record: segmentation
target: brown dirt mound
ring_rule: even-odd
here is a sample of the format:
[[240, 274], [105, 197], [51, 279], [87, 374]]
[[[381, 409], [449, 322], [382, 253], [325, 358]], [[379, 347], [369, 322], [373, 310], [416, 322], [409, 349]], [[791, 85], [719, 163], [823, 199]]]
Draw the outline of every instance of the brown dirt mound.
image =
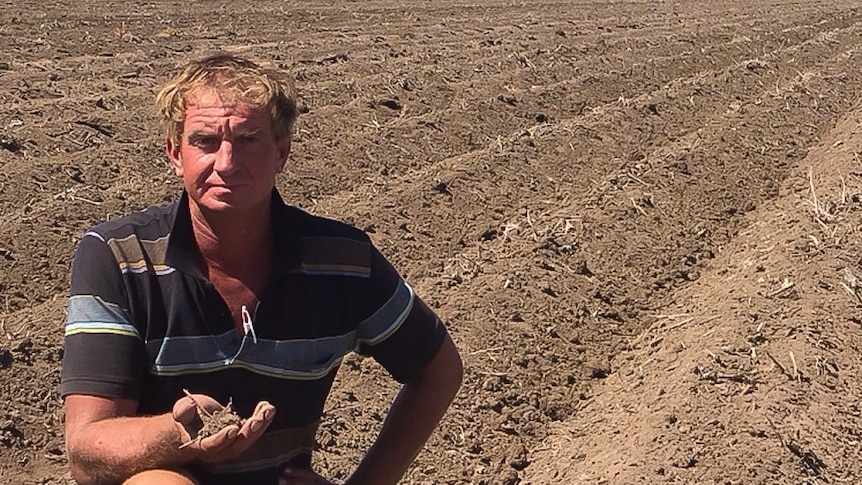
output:
[[859, 378], [862, 367], [859, 311], [862, 306], [858, 240], [862, 226], [862, 175], [857, 150], [862, 142], [862, 106], [848, 113], [788, 178], [780, 198], [748, 215], [746, 227], [719, 255], [696, 283], [675, 293], [672, 304], [612, 362], [614, 373], [582, 404], [574, 418], [555, 427], [556, 433], [534, 452], [525, 483], [748, 483], [855, 483], [862, 474], [857, 452], [862, 424]]
[[[136, 3], [58, 1], [39, 10], [8, 2], [0, 5], [0, 83], [0, 440], [0, 483], [66, 483], [61, 407], [57, 390], [70, 257], [86, 226], [175, 197], [181, 187], [168, 170], [151, 108], [154, 92], [180, 62], [219, 49], [273, 60], [295, 73], [303, 109], [288, 171], [278, 185], [286, 199], [311, 211], [340, 218], [363, 228], [447, 322], [466, 363], [465, 386], [439, 429], [408, 474], [405, 483], [633, 482], [642, 481], [781, 483], [860, 481], [858, 392], [859, 342], [857, 287], [862, 269], [855, 242], [858, 220], [857, 96], [862, 82], [862, 10], [846, 1], [590, 2], [582, 1], [488, 2], [258, 2]], [[396, 388], [374, 362], [351, 357], [344, 364], [320, 428], [315, 466], [335, 480], [345, 478], [374, 437]], [[813, 206], [807, 167], [819, 201]]]

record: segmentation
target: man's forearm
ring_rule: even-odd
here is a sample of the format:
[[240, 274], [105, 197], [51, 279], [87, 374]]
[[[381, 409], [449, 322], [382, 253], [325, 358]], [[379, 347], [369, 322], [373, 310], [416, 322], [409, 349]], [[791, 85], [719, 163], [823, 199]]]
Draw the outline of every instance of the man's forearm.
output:
[[398, 395], [389, 412], [376, 441], [345, 485], [396, 484], [404, 474], [436, 427], [460, 387], [463, 371], [460, 358], [452, 341], [447, 337], [441, 349], [428, 366], [417, 381], [405, 385]]
[[176, 422], [170, 414], [148, 417], [127, 417], [108, 419], [88, 424], [82, 429], [76, 431], [74, 440], [68, 443], [68, 449], [70, 468], [75, 479], [82, 484], [117, 483], [142, 470], [179, 464], [189, 460], [191, 456], [179, 449], [182, 442], [182, 435]]

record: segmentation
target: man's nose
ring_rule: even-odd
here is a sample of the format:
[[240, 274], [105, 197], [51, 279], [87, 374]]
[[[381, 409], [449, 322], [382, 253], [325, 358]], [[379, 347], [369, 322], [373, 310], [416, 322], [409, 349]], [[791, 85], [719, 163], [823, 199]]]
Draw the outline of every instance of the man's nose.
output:
[[227, 172], [231, 171], [235, 168], [233, 147], [230, 140], [222, 140], [218, 150], [215, 155], [214, 170], [218, 172]]

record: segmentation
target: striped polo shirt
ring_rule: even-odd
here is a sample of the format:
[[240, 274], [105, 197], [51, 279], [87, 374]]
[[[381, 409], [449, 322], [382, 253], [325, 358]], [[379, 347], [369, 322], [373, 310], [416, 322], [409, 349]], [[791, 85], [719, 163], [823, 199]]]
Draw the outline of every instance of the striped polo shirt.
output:
[[255, 444], [238, 458], [214, 465], [190, 464], [204, 483], [272, 483], [283, 466], [309, 466], [318, 421], [338, 367], [347, 352], [373, 356], [399, 383], [411, 382], [437, 352], [446, 334], [444, 326], [372, 244], [365, 233], [340, 222], [315, 216], [284, 204], [276, 190], [272, 195], [272, 217], [274, 244], [274, 269], [244, 334], [237, 331], [226, 304], [199, 266], [200, 255], [193, 238], [187, 193], [172, 205], [152, 207], [89, 229], [80, 241], [73, 262], [60, 394], [82, 394], [138, 400], [139, 415], [167, 413], [186, 390], [209, 395], [223, 403], [230, 401], [242, 417], [249, 417], [259, 401], [267, 400], [277, 408], [274, 422]]

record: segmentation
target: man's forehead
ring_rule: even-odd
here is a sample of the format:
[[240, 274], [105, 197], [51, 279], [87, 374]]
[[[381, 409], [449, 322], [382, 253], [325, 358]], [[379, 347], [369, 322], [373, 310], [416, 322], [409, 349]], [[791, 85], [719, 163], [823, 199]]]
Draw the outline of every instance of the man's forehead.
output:
[[185, 107], [187, 112], [192, 108], [203, 109], [221, 109], [245, 113], [262, 112], [266, 112], [266, 107], [254, 104], [242, 99], [234, 93], [221, 91], [211, 88], [199, 88], [190, 92], [186, 97]]
[[270, 126], [271, 122], [268, 111], [262, 107], [255, 107], [242, 103], [228, 103], [216, 98], [203, 97], [190, 99], [185, 108], [185, 124], [187, 129], [194, 127], [203, 128], [207, 127], [214, 128], [229, 126], [235, 128], [245, 127], [250, 128], [258, 128]]

